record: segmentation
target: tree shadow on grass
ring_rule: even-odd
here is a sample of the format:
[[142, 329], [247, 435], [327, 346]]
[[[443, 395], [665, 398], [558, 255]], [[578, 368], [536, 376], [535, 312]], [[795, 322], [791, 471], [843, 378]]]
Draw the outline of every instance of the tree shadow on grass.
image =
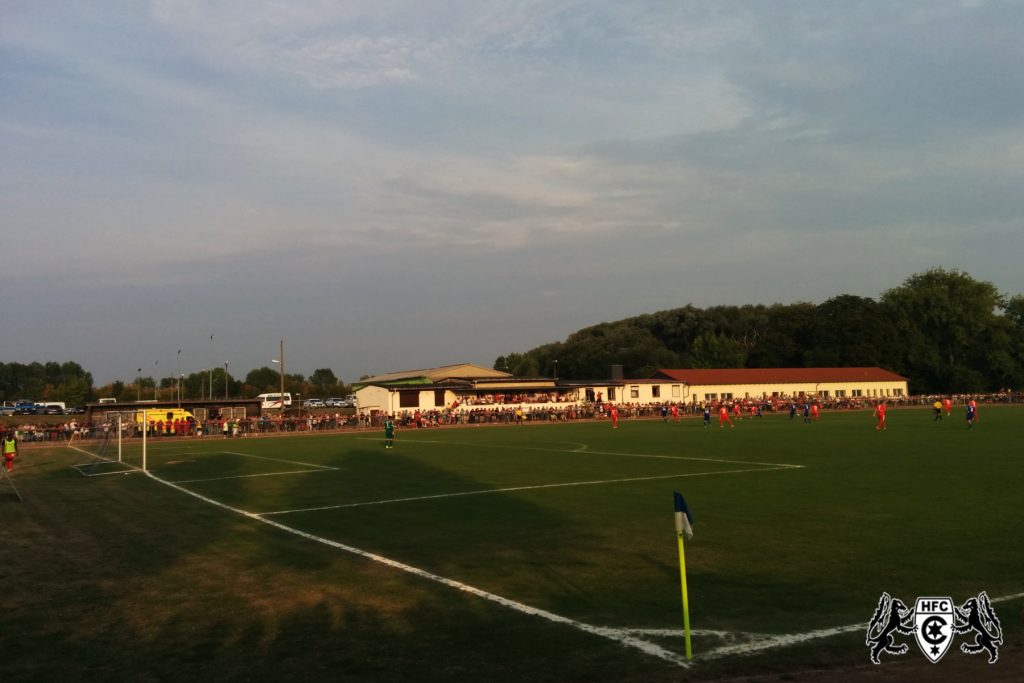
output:
[[[416, 671], [416, 679], [571, 680], [577, 673], [602, 671], [628, 661], [621, 673], [665, 666], [607, 641], [523, 615], [231, 513], [136, 475], [84, 478], [66, 466], [78, 454], [54, 453], [54, 464], [25, 474], [26, 505], [5, 510], [0, 540], [6, 552], [2, 578], [6, 592], [0, 646], [4, 656], [5, 680], [174, 680], [183, 678], [249, 680], [334, 678], [337, 673], [353, 680], [395, 680]], [[586, 579], [576, 581], [581, 569], [600, 565], [587, 548], [593, 537], [557, 513], [511, 495], [498, 493], [447, 499], [438, 506], [370, 506], [320, 514], [288, 515], [287, 524], [308, 533], [377, 551], [440, 573], [462, 574], [496, 589], [555, 603], [586, 599]], [[480, 490], [487, 486], [414, 459], [356, 450], [339, 461], [349, 481], [384, 479], [399, 489], [420, 481], [434, 491]]]

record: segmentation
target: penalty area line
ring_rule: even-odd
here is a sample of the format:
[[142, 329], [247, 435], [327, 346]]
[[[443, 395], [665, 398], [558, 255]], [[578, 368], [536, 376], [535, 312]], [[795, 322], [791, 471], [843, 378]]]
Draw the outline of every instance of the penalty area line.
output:
[[423, 501], [460, 497], [523, 491], [636, 482], [718, 475], [761, 472], [801, 468], [803, 466], [790, 466], [786, 466], [676, 474], [641, 477], [569, 482], [478, 490], [389, 499], [294, 509], [290, 509], [256, 513], [261, 516], [270, 516], [304, 512], [312, 512], [377, 505]]
[[602, 637], [684, 668], [692, 666], [685, 657], [660, 646], [616, 629], [595, 626], [513, 600], [455, 580], [364, 550], [309, 533], [240, 509], [207, 497], [147, 472], [145, 474], [153, 480], [204, 502], [305, 539], [319, 543], [449, 587], [484, 599], [526, 615], [538, 617], [554, 623], [571, 627], [586, 633]]

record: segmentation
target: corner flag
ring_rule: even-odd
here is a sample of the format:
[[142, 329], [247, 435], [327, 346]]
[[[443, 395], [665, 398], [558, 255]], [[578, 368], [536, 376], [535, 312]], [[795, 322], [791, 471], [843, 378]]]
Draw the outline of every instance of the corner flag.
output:
[[684, 498], [679, 492], [674, 492], [675, 521], [677, 533], [681, 534], [685, 533], [688, 539], [693, 539], [693, 518]]
[[688, 599], [683, 538], [684, 532], [688, 538], [692, 539], [693, 535], [692, 525], [693, 521], [692, 515], [682, 495], [678, 492], [674, 492], [675, 526], [676, 524], [680, 570], [686, 655], [687, 659], [692, 659], [691, 633], [689, 620]]

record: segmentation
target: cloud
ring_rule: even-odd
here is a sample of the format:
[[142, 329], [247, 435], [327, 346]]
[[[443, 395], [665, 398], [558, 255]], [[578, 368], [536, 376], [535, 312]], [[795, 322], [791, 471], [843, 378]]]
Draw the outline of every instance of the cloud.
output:
[[[387, 329], [390, 359], [428, 341], [423, 356], [492, 343], [505, 321], [515, 329], [515, 351], [594, 321], [727, 296], [735, 303], [812, 298], [792, 273], [808, 273], [818, 299], [843, 291], [870, 296], [939, 261], [1020, 292], [1021, 186], [1024, 45], [1015, 33], [1024, 12], [1017, 3], [932, 1], [825, 6], [815, 2], [665, 2], [313, 0], [303, 2], [167, 0], [71, 4], [42, 1], [11, 4], [0, 27], [5, 105], [0, 115], [0, 216], [7, 249], [17, 254], [0, 279], [39, 297], [45, 273], [60, 272], [61, 287], [81, 295], [81, 308], [130, 290], [144, 299], [169, 287], [256, 336], [267, 309], [280, 325], [332, 339], [332, 325], [357, 309], [363, 364], [381, 369], [374, 330]], [[190, 310], [187, 318], [206, 329], [210, 319]], [[35, 323], [61, 338], [53, 321]]]

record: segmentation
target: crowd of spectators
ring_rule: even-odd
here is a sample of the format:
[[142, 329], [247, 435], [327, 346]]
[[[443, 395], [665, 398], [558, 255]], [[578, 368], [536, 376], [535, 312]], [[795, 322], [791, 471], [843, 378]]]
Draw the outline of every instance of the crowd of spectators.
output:
[[[211, 437], [234, 438], [284, 433], [303, 433], [361, 429], [380, 429], [388, 415], [381, 411], [371, 415], [313, 414], [298, 416], [267, 415], [238, 418], [158, 422], [151, 423], [145, 436], [159, 439], [172, 437], [187, 438]], [[556, 397], [546, 405], [520, 405], [501, 402], [490, 404], [467, 403], [460, 406], [429, 410], [404, 410], [390, 416], [399, 428], [427, 428], [444, 426], [552, 422], [604, 419], [611, 404], [598, 402], [568, 403]], [[707, 403], [713, 409], [738, 404], [744, 414], [760, 409], [763, 413], [788, 412], [794, 403], [799, 407], [805, 402], [817, 403], [823, 410], [854, 410], [871, 408], [881, 399], [877, 397], [830, 398], [794, 397], [773, 397], [761, 400], [742, 399], [676, 404], [681, 414], [700, 415]], [[20, 443], [67, 442], [73, 438], [94, 439], [116, 436], [117, 423], [101, 420], [90, 423], [71, 420], [66, 422], [17, 424], [16, 417], [0, 427], [0, 433], [13, 430]], [[956, 394], [949, 397], [955, 405], [964, 405], [971, 398], [981, 404], [1001, 404], [1024, 403], [1024, 392], [1006, 390], [990, 394]], [[618, 404], [620, 419], [644, 419], [664, 417], [666, 408], [674, 402], [653, 402], [644, 404]], [[937, 399], [947, 398], [940, 395], [919, 395], [906, 397], [884, 397], [891, 407], [930, 406]], [[142, 438], [142, 424], [129, 423], [122, 426], [122, 438]]]
[[535, 392], [527, 394], [522, 393], [514, 394], [495, 393], [470, 397], [462, 401], [466, 405], [506, 405], [552, 403], [564, 403], [574, 401], [568, 394], [555, 392]]

